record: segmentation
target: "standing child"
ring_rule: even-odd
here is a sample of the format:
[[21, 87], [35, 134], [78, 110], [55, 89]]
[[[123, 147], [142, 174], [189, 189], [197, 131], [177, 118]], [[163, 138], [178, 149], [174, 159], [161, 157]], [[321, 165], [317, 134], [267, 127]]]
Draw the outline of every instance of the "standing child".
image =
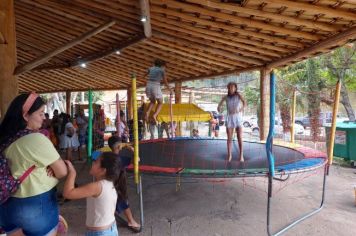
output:
[[239, 156], [239, 161], [244, 162], [243, 152], [242, 139], [242, 116], [243, 110], [246, 104], [244, 99], [238, 91], [238, 87], [236, 83], [230, 82], [227, 86], [228, 91], [228, 95], [223, 97], [218, 106], [217, 110], [221, 113], [221, 107], [224, 101], [226, 101], [227, 113], [226, 129], [227, 133], [227, 141], [228, 161], [231, 162], [232, 156], [231, 152], [233, 132], [236, 130], [238, 140], [239, 150], [240, 151]]
[[[116, 207], [116, 213], [119, 214], [123, 212], [127, 220], [127, 227], [134, 232], [140, 232], [140, 228], [141, 228], [140, 224], [137, 223], [132, 214], [130, 207], [129, 208], [128, 198], [124, 199], [118, 199], [118, 201]], [[113, 153], [114, 153], [120, 156], [120, 161], [123, 169], [127, 167], [131, 163], [132, 159], [130, 156], [120, 155], [119, 154], [120, 152], [120, 145], [121, 141], [119, 137], [115, 136], [111, 136], [108, 141], [108, 144]], [[125, 181], [126, 179], [126, 173], [124, 172]], [[132, 147], [127, 147], [132, 151]]]
[[90, 174], [95, 178], [95, 182], [90, 183], [80, 187], [75, 188], [74, 184], [76, 176], [76, 172], [70, 161], [66, 161], [69, 173], [64, 185], [63, 196], [67, 199], [78, 199], [85, 198], [87, 199], [86, 222], [87, 231], [85, 235], [90, 236], [104, 235], [109, 236], [119, 236], [115, 219], [115, 207], [118, 199], [126, 199], [126, 183], [123, 178], [124, 178], [123, 173], [118, 156], [111, 152], [104, 152], [94, 161], [90, 171]]
[[154, 62], [154, 66], [150, 67], [148, 71], [144, 77], [148, 77], [148, 79], [146, 87], [146, 94], [147, 96], [150, 100], [150, 104], [148, 109], [146, 113], [145, 120], [148, 121], [149, 119], [149, 115], [152, 109], [156, 102], [157, 100], [158, 105], [154, 114], [152, 118], [153, 118], [156, 123], [157, 121], [157, 117], [161, 109], [163, 100], [160, 85], [160, 81], [161, 83], [162, 79], [170, 93], [172, 95], [172, 91], [169, 85], [165, 75], [165, 62], [157, 58]]

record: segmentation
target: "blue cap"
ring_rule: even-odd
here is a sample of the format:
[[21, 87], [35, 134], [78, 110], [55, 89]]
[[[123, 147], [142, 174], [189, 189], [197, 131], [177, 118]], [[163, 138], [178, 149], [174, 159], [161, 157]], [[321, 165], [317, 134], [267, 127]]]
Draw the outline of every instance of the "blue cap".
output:
[[96, 151], [92, 152], [92, 153], [91, 157], [94, 162], [96, 160], [101, 156], [102, 152], [100, 151]]

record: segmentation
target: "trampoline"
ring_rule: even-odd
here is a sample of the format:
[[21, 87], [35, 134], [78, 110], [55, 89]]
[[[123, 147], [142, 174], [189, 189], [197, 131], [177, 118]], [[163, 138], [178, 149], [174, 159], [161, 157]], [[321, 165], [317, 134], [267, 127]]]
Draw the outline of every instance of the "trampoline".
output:
[[[265, 149], [265, 143], [259, 142], [243, 142], [245, 163], [240, 163], [236, 159], [238, 153], [236, 141], [233, 142], [233, 158], [230, 164], [226, 160], [227, 154], [226, 139], [203, 139], [181, 138], [174, 139], [165, 139], [142, 141], [139, 146], [139, 150], [140, 162], [139, 169], [141, 173], [173, 175], [177, 175], [189, 177], [199, 177], [214, 178], [227, 177], [231, 178], [236, 177], [256, 176], [261, 175], [265, 176], [269, 173], [267, 155]], [[275, 173], [283, 175], [308, 171], [324, 166], [327, 162], [327, 158], [325, 153], [309, 148], [300, 146], [290, 147], [279, 145], [273, 145], [273, 153], [275, 160]], [[134, 168], [129, 166], [129, 170]]]

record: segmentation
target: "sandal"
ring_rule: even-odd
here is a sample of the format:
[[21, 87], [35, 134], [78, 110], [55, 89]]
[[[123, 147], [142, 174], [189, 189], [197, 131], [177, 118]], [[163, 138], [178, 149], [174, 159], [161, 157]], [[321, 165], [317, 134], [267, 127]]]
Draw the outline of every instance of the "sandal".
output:
[[141, 227], [129, 226], [130, 225], [127, 226], [132, 232], [137, 233], [141, 232]]

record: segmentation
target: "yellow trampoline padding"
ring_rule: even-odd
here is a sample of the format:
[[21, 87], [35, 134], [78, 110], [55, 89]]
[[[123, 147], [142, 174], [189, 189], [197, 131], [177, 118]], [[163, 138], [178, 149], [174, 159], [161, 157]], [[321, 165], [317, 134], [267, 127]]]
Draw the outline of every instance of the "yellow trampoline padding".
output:
[[[196, 105], [194, 104], [172, 104], [173, 112], [173, 121], [181, 122], [186, 121], [209, 121], [211, 118], [210, 113], [203, 110]], [[158, 123], [159, 122], [169, 122], [171, 121], [170, 116], [170, 104], [163, 104], [160, 112], [157, 118]], [[150, 114], [150, 118], [153, 115], [157, 105], [157, 103], [154, 108], [152, 110]], [[149, 104], [146, 104], [145, 108], [145, 112], [147, 109]]]

